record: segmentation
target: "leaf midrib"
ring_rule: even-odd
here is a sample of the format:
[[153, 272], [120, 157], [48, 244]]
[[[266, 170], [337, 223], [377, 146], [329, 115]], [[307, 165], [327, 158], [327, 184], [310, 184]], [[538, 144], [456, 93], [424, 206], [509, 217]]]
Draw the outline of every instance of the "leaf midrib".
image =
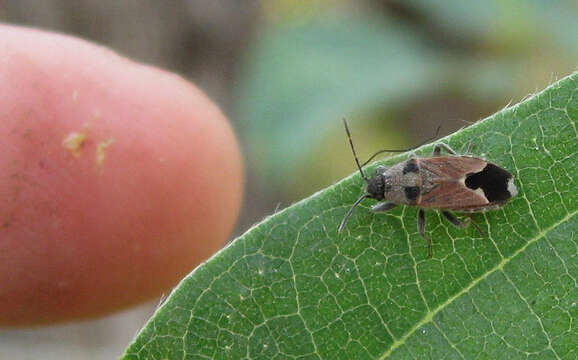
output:
[[535, 237], [531, 239], [523, 246], [514, 252], [511, 256], [503, 258], [500, 262], [476, 279], [475, 279], [467, 286], [449, 298], [447, 300], [431, 311], [428, 311], [424, 317], [419, 322], [400, 338], [394, 341], [390, 348], [384, 354], [380, 359], [381, 360], [387, 359], [392, 354], [394, 350], [404, 344], [406, 340], [420, 328], [426, 324], [432, 322], [434, 317], [442, 310], [452, 303], [461, 296], [469, 291], [479, 283], [487, 278], [492, 274], [499, 270], [503, 270], [504, 266], [510, 262], [523, 252], [530, 246], [546, 236], [548, 233], [575, 216], [578, 211], [577, 210], [567, 214], [564, 218], [541, 231], [537, 233]]

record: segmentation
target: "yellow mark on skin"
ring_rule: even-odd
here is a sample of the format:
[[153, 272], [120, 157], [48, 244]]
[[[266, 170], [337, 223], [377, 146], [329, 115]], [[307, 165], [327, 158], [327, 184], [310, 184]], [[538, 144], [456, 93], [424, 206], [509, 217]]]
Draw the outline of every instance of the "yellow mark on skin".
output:
[[86, 134], [82, 133], [72, 132], [67, 136], [63, 139], [62, 143], [63, 147], [71, 151], [74, 156], [78, 157], [84, 144], [86, 140]]
[[96, 161], [99, 166], [101, 166], [102, 165], [104, 161], [106, 156], [105, 151], [114, 141], [112, 138], [110, 138], [106, 140], [99, 143], [98, 143], [96, 151]]

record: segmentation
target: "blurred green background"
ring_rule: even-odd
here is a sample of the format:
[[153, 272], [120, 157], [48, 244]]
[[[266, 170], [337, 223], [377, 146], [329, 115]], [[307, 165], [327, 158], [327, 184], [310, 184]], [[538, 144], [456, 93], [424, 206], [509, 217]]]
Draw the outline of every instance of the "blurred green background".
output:
[[[417, 144], [433, 135], [438, 125], [442, 125], [440, 136], [483, 118], [576, 70], [578, 55], [578, 3], [571, 1], [522, 0], [450, 1], [311, 0], [307, 1], [273, 0], [211, 0], [140, 1], [136, 0], [0, 0], [0, 20], [75, 35], [108, 46], [126, 56], [176, 72], [196, 83], [224, 110], [237, 132], [244, 155], [247, 178], [244, 206], [234, 235], [238, 235], [265, 216], [329, 185], [356, 170], [340, 120], [345, 117], [349, 121], [362, 160], [380, 148], [398, 148]], [[96, 321], [31, 330], [0, 331], [0, 358], [21, 359], [53, 358], [106, 359], [117, 357], [157, 304], [151, 305]]]
[[[575, 69], [578, 52], [578, 9], [575, 2], [523, 1], [412, 1], [318, 1], [312, 2], [272, 1], [264, 9], [264, 19], [242, 58], [234, 93], [235, 105], [231, 110], [246, 152], [250, 171], [259, 184], [257, 191], [274, 191], [272, 198], [284, 205], [308, 195], [355, 170], [340, 119], [348, 117], [361, 158], [381, 148], [403, 148], [432, 136], [440, 123], [444, 134], [478, 120], [546, 85], [560, 75], [566, 75]], [[258, 193], [250, 193], [247, 199], [258, 197]]]

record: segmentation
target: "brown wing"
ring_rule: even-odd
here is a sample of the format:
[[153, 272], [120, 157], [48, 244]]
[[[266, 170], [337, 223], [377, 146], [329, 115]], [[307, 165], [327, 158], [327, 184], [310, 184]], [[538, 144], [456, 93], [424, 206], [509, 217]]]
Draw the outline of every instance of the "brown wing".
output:
[[438, 178], [449, 179], [458, 179], [465, 178], [466, 174], [476, 173], [482, 171], [487, 164], [487, 161], [477, 158], [465, 156], [439, 156], [441, 157], [419, 158], [419, 164], [420, 170], [425, 171], [427, 174], [420, 174], [423, 176], [432, 175]]
[[481, 189], [473, 190], [465, 186], [465, 179], [468, 174], [477, 173], [483, 170], [488, 163], [484, 160], [472, 157], [460, 156], [444, 156], [419, 159], [420, 174], [422, 181], [422, 191], [421, 196], [417, 205], [423, 207], [467, 211], [480, 211], [492, 206]]

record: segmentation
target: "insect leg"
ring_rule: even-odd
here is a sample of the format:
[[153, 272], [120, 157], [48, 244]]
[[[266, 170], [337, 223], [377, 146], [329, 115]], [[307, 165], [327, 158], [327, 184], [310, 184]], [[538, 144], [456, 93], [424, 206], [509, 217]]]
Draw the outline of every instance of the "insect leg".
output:
[[395, 207], [396, 205], [395, 203], [389, 202], [385, 201], [387, 202], [382, 202], [375, 205], [370, 209], [374, 212], [384, 212], [389, 210]]
[[425, 233], [425, 227], [426, 223], [425, 212], [423, 209], [419, 209], [418, 214], [418, 230], [421, 236], [426, 239], [427, 243], [428, 251], [428, 256], [432, 258], [432, 240]]
[[484, 234], [480, 227], [477, 224], [472, 218], [471, 215], [467, 215], [468, 217], [467, 221], [462, 221], [458, 219], [455, 215], [447, 211], [442, 211], [442, 213], [447, 220], [454, 225], [461, 228], [465, 228], [469, 226], [472, 223], [479, 233], [483, 236]]
[[441, 152], [442, 149], [451, 154], [454, 155], [457, 153], [446, 144], [444, 143], [439, 143], [435, 145], [433, 154], [434, 156], [438, 156], [442, 153]]
[[467, 215], [471, 222], [480, 234], [483, 237], [485, 234], [476, 222], [473, 220], [472, 215]]
[[469, 218], [464, 222], [460, 220], [453, 214], [447, 211], [442, 211], [442, 213], [447, 220], [455, 226], [460, 228], [464, 228], [470, 225], [471, 219], [472, 218]]

